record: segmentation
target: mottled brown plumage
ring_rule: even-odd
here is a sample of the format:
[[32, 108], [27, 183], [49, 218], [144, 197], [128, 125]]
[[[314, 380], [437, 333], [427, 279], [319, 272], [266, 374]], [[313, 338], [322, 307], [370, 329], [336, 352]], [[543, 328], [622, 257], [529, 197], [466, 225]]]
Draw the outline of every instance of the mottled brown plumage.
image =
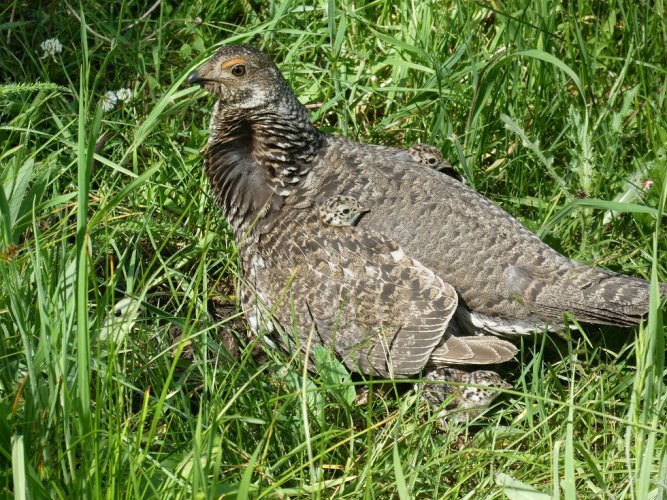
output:
[[[517, 349], [494, 334], [528, 333], [561, 326], [564, 311], [571, 311], [579, 321], [627, 326], [638, 322], [648, 309], [648, 287], [645, 281], [578, 264], [552, 250], [500, 208], [455, 179], [423, 167], [403, 150], [362, 144], [318, 131], [274, 64], [262, 53], [247, 46], [223, 47], [189, 78], [189, 83], [199, 83], [218, 98], [212, 117], [205, 166], [213, 190], [234, 232], [246, 288], [242, 305], [255, 332], [275, 329], [278, 323], [286, 332], [285, 348], [299, 345], [304, 351], [311, 340], [334, 348], [350, 368], [365, 373], [396, 376], [414, 375], [429, 362], [436, 365], [492, 363], [511, 359]], [[353, 224], [333, 225], [322, 220], [318, 210], [335, 196], [352, 197], [366, 212]]]

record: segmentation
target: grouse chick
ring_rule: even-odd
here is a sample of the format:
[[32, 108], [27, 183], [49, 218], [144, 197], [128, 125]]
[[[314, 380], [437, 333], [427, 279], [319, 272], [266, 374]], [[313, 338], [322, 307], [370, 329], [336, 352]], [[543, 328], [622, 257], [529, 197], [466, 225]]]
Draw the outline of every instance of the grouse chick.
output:
[[[513, 387], [495, 372], [487, 370], [478, 370], [470, 372], [452, 368], [430, 368], [426, 367], [423, 376], [423, 383], [415, 385], [415, 390], [420, 391], [424, 399], [430, 403], [433, 408], [438, 409], [438, 417], [443, 425], [447, 422], [458, 423], [464, 423], [475, 418], [485, 411], [490, 405], [501, 393], [496, 389], [509, 389]], [[433, 384], [428, 381], [436, 381], [441, 383]]]
[[411, 158], [418, 163], [425, 165], [437, 171], [445, 174], [459, 181], [464, 181], [461, 176], [443, 156], [440, 150], [436, 147], [432, 145], [421, 143], [416, 143], [406, 150], [406, 151]]
[[359, 220], [368, 210], [362, 207], [360, 203], [354, 198], [347, 196], [336, 195], [328, 199], [319, 209], [319, 214], [322, 221], [327, 224], [341, 226], [348, 225], [352, 226], [356, 225]]

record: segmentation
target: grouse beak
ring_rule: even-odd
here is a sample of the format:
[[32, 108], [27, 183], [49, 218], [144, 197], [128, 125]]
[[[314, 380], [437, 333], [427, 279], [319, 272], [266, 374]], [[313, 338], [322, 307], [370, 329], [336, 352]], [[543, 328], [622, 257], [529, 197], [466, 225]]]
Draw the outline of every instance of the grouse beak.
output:
[[191, 73], [187, 79], [187, 83], [190, 85], [201, 84], [203, 81], [197, 70], [196, 70]]

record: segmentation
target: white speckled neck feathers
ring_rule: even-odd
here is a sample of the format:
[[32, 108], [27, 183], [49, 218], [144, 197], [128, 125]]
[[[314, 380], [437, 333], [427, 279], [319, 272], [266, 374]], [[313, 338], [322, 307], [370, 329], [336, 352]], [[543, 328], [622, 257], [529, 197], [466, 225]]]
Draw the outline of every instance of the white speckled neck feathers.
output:
[[219, 101], [216, 105], [211, 119], [209, 144], [206, 153], [205, 169], [225, 216], [238, 236], [246, 231], [250, 224], [278, 209], [310, 170], [314, 158], [323, 141], [322, 135], [310, 122], [307, 111], [289, 91], [277, 97], [272, 110], [262, 108], [237, 110], [228, 108]]

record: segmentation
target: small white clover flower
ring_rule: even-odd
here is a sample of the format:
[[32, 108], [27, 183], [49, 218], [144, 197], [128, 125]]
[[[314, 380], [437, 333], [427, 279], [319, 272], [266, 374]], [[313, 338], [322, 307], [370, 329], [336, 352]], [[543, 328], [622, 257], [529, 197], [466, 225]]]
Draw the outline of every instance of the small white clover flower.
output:
[[130, 101], [133, 97], [133, 93], [131, 89], [126, 88], [122, 88], [116, 91], [107, 91], [101, 100], [102, 104], [103, 111], [110, 111], [116, 107], [116, 105], [124, 103]]
[[107, 91], [101, 100], [102, 107], [104, 111], [110, 111], [117, 105], [118, 99], [116, 92], [112, 91]]
[[133, 93], [131, 89], [126, 88], [122, 88], [117, 91], [116, 92], [116, 97], [117, 101], [122, 102], [126, 102], [130, 101], [133, 97]]
[[63, 48], [61, 42], [56, 38], [51, 38], [53, 39], [48, 39], [42, 42], [40, 46], [44, 53], [39, 59], [43, 59], [49, 56], [53, 58], [54, 62], [57, 62], [55, 55], [61, 53]]

